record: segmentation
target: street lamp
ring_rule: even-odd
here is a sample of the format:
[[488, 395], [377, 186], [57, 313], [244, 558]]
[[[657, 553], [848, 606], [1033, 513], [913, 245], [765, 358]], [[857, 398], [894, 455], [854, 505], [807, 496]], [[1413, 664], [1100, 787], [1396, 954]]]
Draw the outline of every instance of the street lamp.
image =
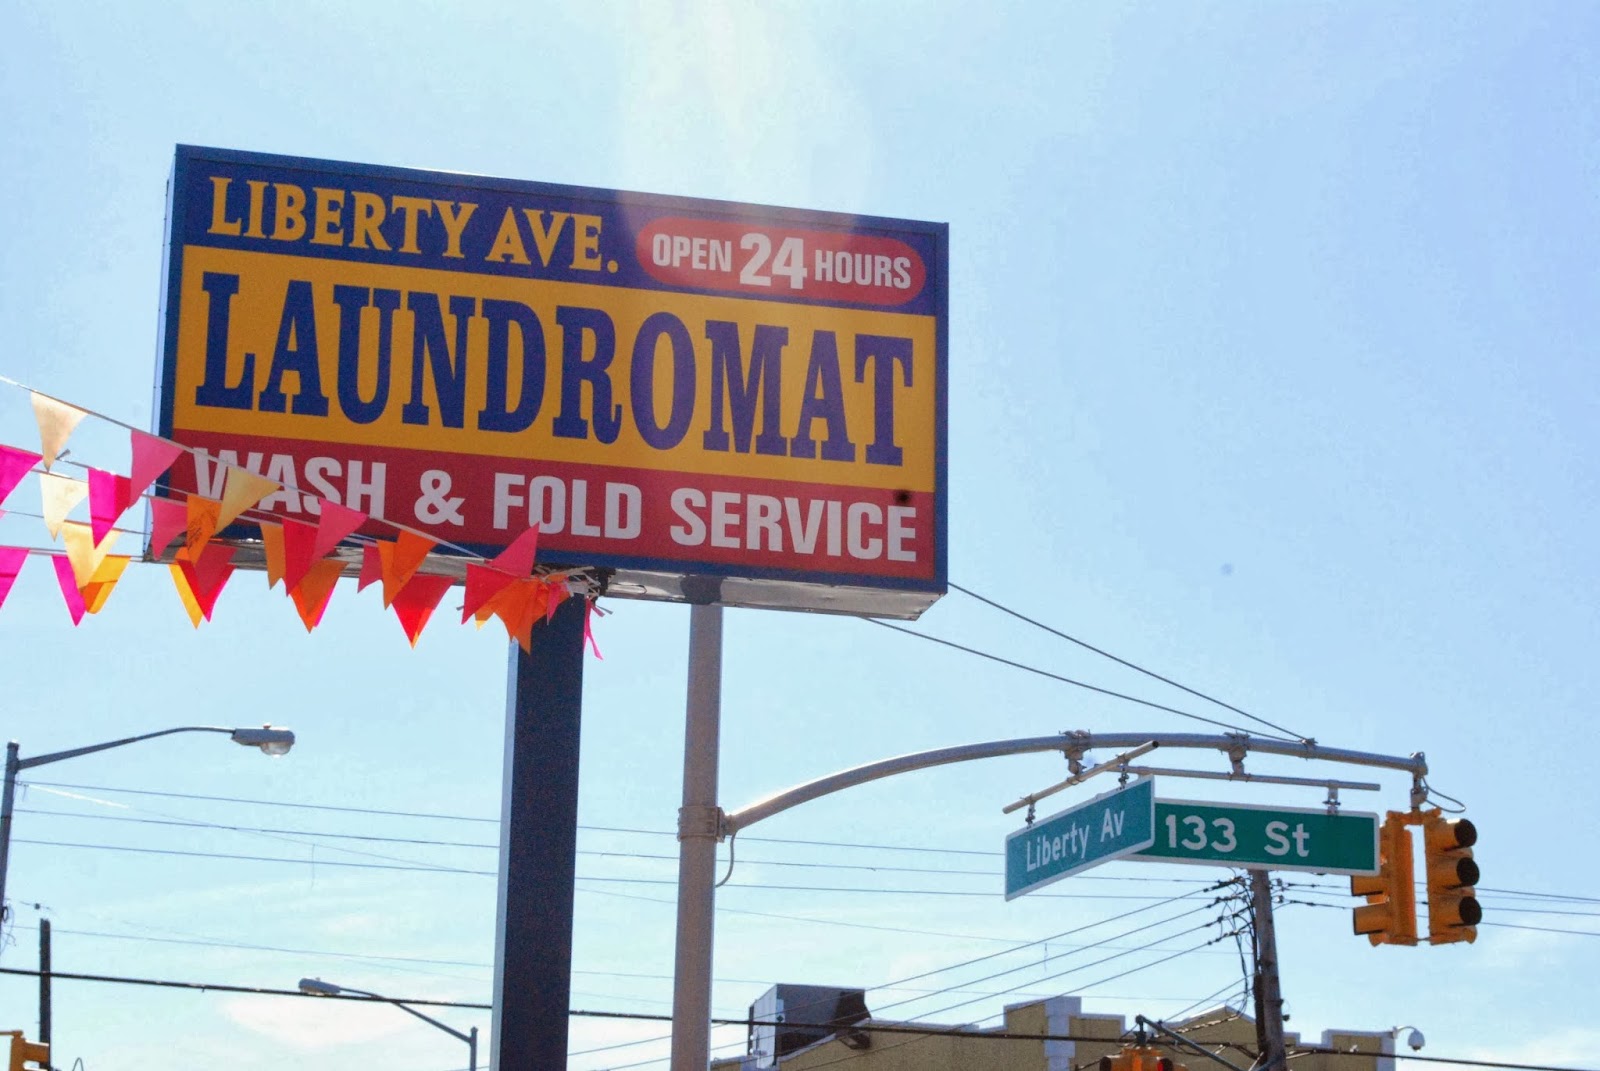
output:
[[335, 996], [346, 994], [364, 997], [388, 1003], [416, 1017], [459, 1040], [466, 1042], [469, 1048], [469, 1071], [477, 1071], [477, 1047], [478, 1029], [475, 1025], [468, 1033], [463, 1033], [421, 1012], [399, 1000], [368, 991], [342, 986], [315, 978], [301, 978], [297, 986], [302, 993], [321, 996]]
[[19, 759], [19, 743], [13, 740], [7, 745], [3, 792], [0, 796], [0, 923], [6, 918], [5, 890], [16, 780], [22, 770], [167, 735], [188, 732], [217, 732], [229, 734], [233, 741], [244, 746], [255, 747], [270, 756], [276, 757], [287, 753], [295, 742], [294, 733], [288, 729], [267, 725], [260, 728], [228, 728], [213, 726], [189, 726], [172, 728], [78, 748]]

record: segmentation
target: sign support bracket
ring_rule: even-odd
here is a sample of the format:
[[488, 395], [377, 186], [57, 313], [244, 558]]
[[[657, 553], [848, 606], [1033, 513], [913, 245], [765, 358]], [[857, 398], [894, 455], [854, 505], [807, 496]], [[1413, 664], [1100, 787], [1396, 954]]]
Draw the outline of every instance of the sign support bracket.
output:
[[1141, 772], [1128, 766], [1129, 762], [1159, 747], [1159, 741], [1150, 741], [1086, 770], [1074, 770], [1073, 775], [1065, 780], [1026, 796], [1002, 808], [1002, 813], [1009, 814], [1025, 806], [1030, 808], [1029, 823], [1032, 823], [1032, 808], [1039, 801], [1100, 774], [1115, 769], [1123, 773], [1124, 779], [1128, 773]]

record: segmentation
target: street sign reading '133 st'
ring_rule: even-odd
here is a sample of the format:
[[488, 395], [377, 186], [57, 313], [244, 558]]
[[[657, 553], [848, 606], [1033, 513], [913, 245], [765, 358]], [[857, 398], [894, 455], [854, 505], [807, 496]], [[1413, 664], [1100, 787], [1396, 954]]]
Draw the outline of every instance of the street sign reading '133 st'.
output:
[[1155, 861], [1239, 866], [1248, 869], [1298, 870], [1339, 874], [1374, 874], [1378, 867], [1378, 816], [1370, 813], [1329, 813], [1325, 810], [1171, 800], [1155, 801], [1155, 837], [1150, 845], [1133, 854], [1132, 858]]
[[1099, 864], [1134, 853], [1151, 845], [1155, 839], [1154, 818], [1154, 780], [1145, 777], [1124, 788], [1100, 796], [1010, 834], [1006, 842], [1005, 897], [1009, 900]]

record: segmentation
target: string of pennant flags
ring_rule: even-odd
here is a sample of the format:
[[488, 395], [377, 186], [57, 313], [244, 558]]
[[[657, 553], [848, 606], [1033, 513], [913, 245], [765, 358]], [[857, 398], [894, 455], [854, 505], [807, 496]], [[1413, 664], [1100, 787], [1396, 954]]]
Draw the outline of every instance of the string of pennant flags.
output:
[[[0, 375], [0, 382], [29, 392], [38, 430], [38, 451], [0, 443], [0, 517], [11, 494], [29, 474], [37, 475], [41, 505], [39, 516], [55, 546], [0, 546], [0, 608], [29, 557], [49, 558], [74, 626], [102, 610], [134, 556], [110, 553], [120, 536], [131, 533], [116, 526], [126, 511], [143, 500], [150, 507], [149, 560], [161, 558], [178, 541], [168, 569], [180, 601], [194, 628], [211, 619], [220, 594], [237, 570], [238, 543], [216, 537], [235, 523], [256, 525], [269, 588], [282, 584], [308, 633], [318, 626], [349, 563], [334, 553], [343, 543], [356, 542], [361, 549], [356, 591], [378, 585], [385, 609], [392, 609], [413, 648], [456, 578], [421, 569], [437, 548], [466, 558], [461, 622], [499, 620], [511, 638], [528, 651], [534, 627], [549, 620], [568, 598], [585, 599], [585, 643], [600, 658], [592, 627], [597, 592], [568, 572], [540, 571], [536, 563], [539, 527], [530, 526], [493, 558], [485, 559], [421, 532], [296, 489], [305, 499], [316, 502], [314, 524], [257, 512], [253, 507], [284, 488], [279, 482], [214, 458], [208, 460], [225, 468], [219, 499], [193, 493], [146, 494], [185, 453], [203, 462], [198, 451], [32, 389]], [[85, 474], [82, 480], [56, 471], [75, 429], [88, 416], [118, 426], [129, 432], [131, 460], [128, 475], [73, 462]], [[370, 519], [395, 531], [393, 539], [357, 536]], [[88, 522], [68, 517], [87, 500]]]

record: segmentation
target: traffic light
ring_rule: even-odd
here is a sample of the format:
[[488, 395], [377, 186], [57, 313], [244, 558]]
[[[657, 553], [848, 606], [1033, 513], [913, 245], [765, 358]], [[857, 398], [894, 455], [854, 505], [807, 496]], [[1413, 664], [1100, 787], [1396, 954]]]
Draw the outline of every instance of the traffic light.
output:
[[9, 1066], [9, 1071], [28, 1071], [24, 1065], [30, 1062], [35, 1063], [41, 1068], [49, 1068], [49, 1045], [44, 1043], [34, 1043], [26, 1041], [21, 1031], [5, 1031], [0, 1034], [9, 1034], [11, 1038]]
[[1413, 851], [1406, 813], [1390, 811], [1379, 831], [1379, 873], [1371, 876], [1352, 876], [1351, 894], [1367, 897], [1367, 905], [1355, 907], [1353, 914], [1353, 933], [1367, 936], [1371, 944], [1416, 945], [1418, 940], [1415, 901]]
[[1475, 940], [1477, 924], [1482, 920], [1482, 910], [1473, 889], [1481, 875], [1471, 850], [1477, 839], [1475, 825], [1468, 819], [1446, 820], [1437, 809], [1424, 814], [1422, 821], [1424, 841], [1430, 943], [1435, 945]]
[[1117, 1056], [1102, 1056], [1099, 1062], [1100, 1071], [1187, 1071], [1186, 1065], [1175, 1062], [1155, 1046], [1125, 1046]]

